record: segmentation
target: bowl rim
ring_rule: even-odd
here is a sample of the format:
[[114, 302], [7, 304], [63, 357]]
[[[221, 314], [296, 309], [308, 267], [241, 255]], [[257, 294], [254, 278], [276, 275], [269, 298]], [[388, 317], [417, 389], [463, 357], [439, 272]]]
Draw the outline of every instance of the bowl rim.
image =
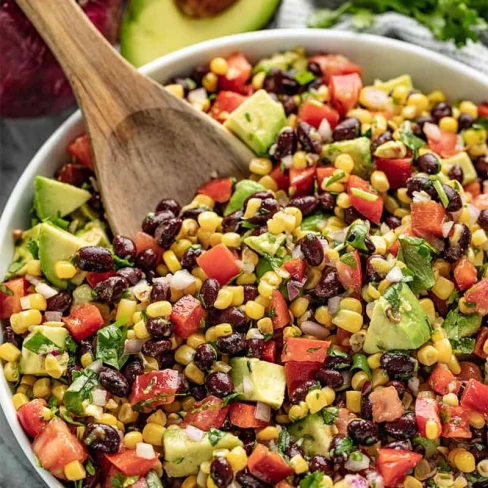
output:
[[[417, 45], [381, 36], [344, 31], [300, 28], [275, 29], [231, 35], [202, 42], [165, 55], [141, 67], [140, 71], [149, 76], [189, 57], [202, 56], [211, 51], [228, 49], [238, 43], [241, 49], [259, 43], [278, 39], [296, 40], [297, 45], [319, 37], [325, 41], [332, 40], [356, 41], [370, 45], [386, 44], [399, 53], [407, 53], [421, 57], [427, 62], [431, 61], [457, 72], [462, 71], [478, 82], [486, 85], [488, 91], [488, 76], [462, 63]], [[77, 110], [46, 140], [25, 168], [10, 194], [0, 219], [0, 244], [11, 238], [9, 224], [16, 212], [17, 205], [23, 193], [40, 169], [45, 165], [50, 152], [80, 124], [82, 119], [80, 110]], [[0, 404], [7, 420], [8, 425], [14, 435], [15, 439], [30, 463], [47, 486], [53, 488], [63, 488], [62, 483], [46, 470], [38, 466], [32, 451], [31, 444], [21, 427], [11, 400], [11, 392], [3, 374], [3, 368], [0, 368]]]

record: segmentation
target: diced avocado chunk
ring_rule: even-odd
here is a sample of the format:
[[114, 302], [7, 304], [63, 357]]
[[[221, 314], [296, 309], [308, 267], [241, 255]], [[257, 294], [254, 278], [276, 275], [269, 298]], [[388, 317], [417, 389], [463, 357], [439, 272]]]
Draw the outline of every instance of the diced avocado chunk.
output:
[[105, 225], [99, 220], [94, 220], [89, 222], [81, 229], [77, 231], [75, 235], [83, 240], [87, 245], [96, 246], [110, 247], [111, 245], [107, 233]]
[[337, 157], [342, 154], [348, 154], [354, 160], [354, 165], [353, 174], [365, 179], [368, 179], [372, 171], [371, 146], [371, 142], [369, 138], [365, 137], [360, 137], [354, 139], [336, 142], [326, 145], [322, 154], [328, 160], [334, 163]]
[[398, 283], [390, 286], [374, 305], [372, 317], [367, 331], [363, 349], [368, 354], [373, 354], [382, 350], [402, 350], [417, 349], [430, 339], [431, 331], [427, 315], [412, 291], [405, 283]]
[[88, 191], [81, 189], [69, 184], [63, 183], [53, 179], [37, 176], [35, 179], [35, 186], [34, 207], [39, 218], [42, 220], [50, 218], [63, 217], [71, 213], [89, 200], [91, 195]]
[[279, 249], [286, 239], [285, 234], [280, 234], [276, 235], [266, 232], [258, 236], [249, 236], [244, 239], [244, 243], [260, 254], [262, 255], [267, 254], [273, 256], [277, 253]]
[[224, 125], [234, 133], [251, 149], [258, 155], [262, 156], [266, 155], [269, 148], [274, 142], [280, 131], [287, 123], [286, 116], [282, 104], [273, 100], [265, 90], [258, 90], [235, 110], [230, 115]]
[[325, 424], [323, 417], [319, 412], [315, 414], [309, 415], [304, 419], [291, 425], [288, 429], [290, 435], [297, 439], [303, 439], [301, 446], [307, 456], [322, 455], [328, 455], [331, 441], [334, 436], [335, 426]]
[[442, 325], [446, 333], [447, 337], [451, 340], [457, 341], [464, 337], [471, 337], [477, 332], [481, 325], [482, 317], [476, 313], [465, 315], [460, 312], [458, 308], [450, 311], [446, 317]]
[[[44, 365], [45, 361], [45, 357], [23, 347], [20, 362], [20, 369], [23, 374], [29, 374], [38, 376], [47, 375], [47, 372]], [[38, 333], [43, 335], [59, 347], [59, 348], [64, 349], [66, 344], [66, 339], [70, 333], [64, 327], [40, 326], [34, 326], [28, 336], [25, 338], [23, 343], [26, 344], [32, 337]]]
[[376, 79], [374, 83], [374, 87], [379, 89], [387, 93], [391, 92], [395, 88], [401, 86], [405, 87], [409, 91], [413, 89], [413, 85], [412, 80], [410, 75], [406, 74], [389, 80], [384, 82], [378, 79]]
[[37, 250], [38, 244], [38, 239], [40, 227], [40, 224], [39, 224], [23, 232], [21, 240], [16, 243], [14, 255], [11, 265], [9, 267], [6, 279], [10, 279], [12, 277], [26, 274], [26, 268], [28, 263], [35, 258], [31, 251]]
[[321, 212], [317, 212], [306, 217], [304, 217], [301, 223], [301, 230], [304, 231], [321, 232], [324, 227], [325, 227], [327, 220], [329, 216]]
[[[266, 404], [275, 409], [280, 408], [284, 400], [286, 384], [285, 370], [283, 366], [253, 358], [239, 357], [231, 359], [231, 375], [236, 391], [243, 392], [239, 397], [244, 400], [253, 401], [258, 401]], [[247, 387], [243, 386], [246, 381]]]
[[257, 65], [253, 69], [253, 73], [257, 73], [263, 71], [267, 73], [274, 68], [284, 71], [288, 71], [292, 70], [297, 71], [302, 71], [307, 69], [308, 61], [303, 52], [300, 52], [296, 51], [287, 51], [283, 53], [278, 53], [268, 58], [261, 59]]
[[265, 190], [264, 186], [254, 181], [250, 180], [240, 180], [235, 186], [234, 192], [230, 200], [225, 209], [224, 214], [226, 216], [242, 208], [245, 200], [250, 196], [255, 193]]
[[39, 241], [39, 257], [41, 264], [41, 269], [46, 278], [54, 285], [65, 290], [68, 284], [67, 280], [61, 279], [56, 275], [55, 268], [56, 263], [61, 260], [70, 260], [78, 249], [86, 245], [84, 241], [73, 235], [54, 226], [47, 223], [40, 224]]
[[184, 429], [167, 429], [163, 435], [164, 457], [164, 468], [167, 474], [171, 477], [181, 477], [197, 474], [201, 464], [205, 462], [211, 461], [214, 449], [231, 449], [235, 447], [243, 445], [239, 438], [229, 433], [211, 431], [207, 432], [201, 440], [195, 440], [189, 437]]
[[459, 165], [463, 171], [463, 180], [462, 184], [465, 185], [471, 183], [477, 179], [477, 173], [470, 158], [466, 152], [461, 152], [451, 157], [441, 160], [441, 164], [442, 172], [447, 175], [450, 169], [455, 165]]
[[164, 488], [160, 478], [156, 471], [152, 470], [146, 474], [146, 481], [148, 488]]

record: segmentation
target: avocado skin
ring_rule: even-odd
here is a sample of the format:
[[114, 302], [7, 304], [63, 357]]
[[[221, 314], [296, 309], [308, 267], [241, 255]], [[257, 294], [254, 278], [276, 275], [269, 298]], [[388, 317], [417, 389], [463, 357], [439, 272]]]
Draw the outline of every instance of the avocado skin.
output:
[[304, 450], [307, 456], [322, 455], [328, 456], [330, 444], [334, 435], [334, 426], [325, 424], [325, 422], [319, 412], [315, 414], [309, 415], [304, 419], [291, 425], [288, 430], [291, 435], [297, 439], [303, 439], [303, 442], [301, 446]]

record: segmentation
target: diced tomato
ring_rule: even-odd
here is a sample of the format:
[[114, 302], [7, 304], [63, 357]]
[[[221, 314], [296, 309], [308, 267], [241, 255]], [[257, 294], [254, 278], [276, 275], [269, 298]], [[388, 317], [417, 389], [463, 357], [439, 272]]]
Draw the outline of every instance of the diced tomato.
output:
[[231, 91], [219, 91], [213, 103], [209, 113], [213, 118], [222, 123], [226, 121], [230, 113], [231, 113], [243, 103], [248, 97], [242, 95]]
[[352, 333], [341, 328], [337, 328], [336, 335], [337, 345], [342, 346], [349, 347], [350, 345], [350, 339], [352, 335]]
[[200, 401], [195, 403], [192, 409], [185, 415], [184, 422], [185, 425], [192, 425], [202, 430], [207, 431], [211, 428], [219, 429], [223, 424], [229, 410], [229, 406], [222, 407], [223, 400], [212, 395], [210, 395]]
[[324, 179], [330, 177], [336, 169], [334, 166], [321, 166], [316, 168], [317, 180], [319, 189], [323, 188], [322, 187], [322, 183]]
[[197, 259], [198, 266], [200, 266], [208, 277], [216, 279], [221, 285], [225, 285], [233, 278], [239, 274], [241, 270], [237, 263], [237, 257], [223, 244], [219, 244], [201, 254]]
[[376, 462], [376, 466], [379, 472], [383, 476], [385, 487], [394, 487], [403, 479], [408, 471], [412, 469], [422, 460], [423, 456], [412, 451], [386, 448], [380, 448], [378, 451], [378, 456]]
[[275, 488], [294, 488], [294, 486], [289, 483], [285, 480], [283, 480], [276, 484]]
[[171, 316], [171, 320], [175, 325], [175, 334], [179, 337], [186, 339], [192, 334], [197, 332], [200, 329], [201, 323], [205, 316], [205, 311], [201, 303], [197, 299], [190, 295], [185, 295], [173, 305]]
[[98, 308], [94, 305], [90, 303], [85, 303], [73, 307], [70, 312], [69, 316], [62, 319], [70, 333], [76, 341], [80, 341], [96, 333], [104, 324], [104, 320]]
[[479, 210], [487, 210], [488, 208], [488, 193], [483, 193], [485, 194], [480, 194], [475, 197], [472, 202], [475, 207]]
[[322, 103], [316, 100], [307, 99], [301, 107], [298, 115], [299, 119], [318, 129], [323, 119], [328, 121], [331, 128], [334, 129], [338, 122], [340, 117], [338, 112], [330, 106]]
[[390, 247], [388, 251], [396, 257], [398, 253], [400, 246], [400, 241], [398, 240], [396, 240]]
[[154, 458], [148, 459], [137, 456], [137, 449], [124, 449], [124, 448], [115, 454], [106, 454], [105, 457], [121, 472], [126, 476], [143, 476], [155, 466], [158, 461], [158, 457], [156, 452]]
[[289, 176], [290, 180], [289, 185], [289, 195], [294, 197], [311, 194], [313, 192], [316, 169], [315, 165], [302, 169], [291, 168], [289, 171]]
[[310, 57], [309, 61], [318, 64], [321, 70], [323, 83], [327, 85], [331, 77], [337, 75], [345, 75], [355, 73], [361, 74], [362, 70], [361, 67], [353, 63], [348, 59], [342, 55], [326, 54], [321, 54]]
[[20, 301], [21, 298], [26, 295], [26, 291], [29, 285], [29, 283], [23, 278], [20, 278], [11, 280], [2, 284], [2, 288], [4, 286], [9, 290], [8, 292], [0, 291], [0, 319], [8, 319], [12, 315], [21, 311], [22, 309]]
[[265, 342], [262, 354], [261, 353], [260, 359], [264, 361], [275, 363], [276, 361], [276, 345], [275, 341], [271, 340], [267, 341], [269, 342]]
[[284, 298], [282, 294], [277, 290], [273, 290], [270, 302], [269, 310], [269, 314], [272, 320], [274, 329], [280, 329], [286, 326], [290, 321], [290, 317], [288, 307]]
[[302, 281], [305, 276], [306, 265], [305, 261], [301, 258], [293, 258], [284, 263], [284, 267], [294, 280], [298, 281]]
[[337, 76], [332, 76], [329, 82], [329, 91], [332, 103], [332, 104], [342, 116], [346, 115], [348, 111], [353, 109], [358, 103], [360, 93], [363, 86], [361, 78], [358, 73], [354, 73], [350, 74]]
[[115, 271], [108, 271], [106, 272], [88, 272], [86, 276], [86, 279], [90, 287], [94, 288], [99, 282], [103, 281], [108, 278], [116, 275]]
[[441, 409], [441, 418], [443, 422], [443, 431], [442, 436], [448, 438], [471, 438], [472, 436], [469, 423], [469, 409], [462, 406], [453, 406], [443, 405]]
[[464, 256], [455, 264], [454, 270], [454, 280], [459, 290], [462, 291], [466, 290], [472, 286], [477, 282], [477, 271], [473, 264]]
[[62, 166], [56, 173], [56, 178], [60, 181], [64, 183], [70, 184], [74, 186], [81, 187], [94, 173], [87, 167], [80, 164], [72, 163], [67, 163]]
[[248, 461], [248, 468], [252, 475], [265, 482], [274, 485], [286, 478], [294, 473], [293, 469], [292, 469], [278, 453], [270, 451], [267, 447], [262, 444], [257, 444]]
[[390, 189], [395, 189], [407, 186], [406, 182], [411, 175], [412, 167], [412, 158], [407, 158], [391, 159], [375, 157], [375, 161], [376, 169], [385, 173], [389, 183]]
[[94, 169], [94, 165], [92, 157], [91, 150], [87, 135], [83, 134], [75, 139], [72, 143], [67, 146], [67, 152], [76, 158], [79, 163], [87, 167], [93, 171]]
[[297, 388], [303, 385], [306, 381], [315, 379], [315, 373], [322, 367], [323, 363], [319, 362], [290, 361], [289, 361], [285, 362], [285, 371], [288, 395], [290, 397]]
[[353, 267], [340, 260], [337, 261], [336, 266], [340, 282], [346, 290], [353, 290], [354, 292], [359, 294], [361, 292], [362, 282], [362, 273], [361, 262], [358, 250], [355, 250], [352, 254], [355, 261], [355, 267]]
[[238, 402], [230, 404], [230, 413], [229, 415], [230, 421], [234, 426], [247, 429], [248, 428], [258, 429], [266, 427], [270, 422], [268, 422], [258, 419], [255, 414], [256, 408], [256, 404], [250, 404]]
[[314, 339], [308, 339], [296, 337], [289, 337], [284, 340], [284, 345], [281, 358], [282, 362], [292, 361], [305, 362], [314, 362], [323, 363], [327, 356], [327, 352], [330, 345], [329, 341]]
[[447, 131], [440, 129], [437, 125], [429, 123], [424, 123], [423, 130], [427, 138], [428, 144], [431, 150], [445, 158], [452, 156], [460, 151], [456, 148], [458, 140], [458, 136], [457, 133]]
[[44, 399], [34, 399], [20, 408], [17, 412], [17, 416], [22, 427], [27, 434], [31, 437], [35, 437], [40, 433], [47, 423], [47, 421], [43, 419], [43, 409], [48, 406]]
[[482, 316], [487, 315], [488, 313], [488, 278], [484, 278], [484, 279], [472, 287], [465, 293], [464, 298], [468, 304], [475, 304], [472, 310]]
[[427, 240], [433, 236], [441, 238], [443, 237], [442, 230], [442, 225], [444, 221], [446, 213], [445, 210], [441, 204], [431, 201], [425, 202], [413, 202], [411, 205], [411, 225], [413, 234], [418, 237], [421, 237]]
[[42, 467], [48, 470], [55, 476], [62, 479], [66, 479], [64, 473], [64, 467], [71, 462], [78, 461], [82, 463], [87, 459], [87, 453], [85, 447], [70, 430], [65, 422], [58, 417], [54, 417], [43, 429], [35, 439], [32, 445], [32, 449], [39, 461]]
[[219, 90], [228, 90], [240, 93], [246, 93], [245, 85], [250, 78], [252, 70], [252, 66], [244, 55], [239, 52], [235, 52], [226, 58], [228, 66], [228, 70], [226, 74], [218, 77]]
[[488, 356], [484, 351], [484, 345], [485, 343], [488, 339], [488, 327], [483, 327], [479, 329], [476, 340], [473, 352], [475, 355], [485, 360]]
[[481, 117], [488, 117], [488, 101], [483, 101], [485, 102], [481, 102], [478, 106], [478, 116]]
[[427, 437], [426, 434], [426, 427], [427, 421], [436, 422], [438, 435], [436, 438], [440, 437], [442, 430], [441, 422], [439, 415], [439, 405], [434, 399], [430, 398], [421, 397], [417, 397], [415, 404], [415, 412], [417, 424], [420, 433], [423, 437]]
[[460, 383], [449, 369], [446, 364], [437, 364], [433, 370], [428, 380], [428, 384], [434, 391], [440, 395], [445, 395], [449, 393], [455, 393], [457, 394], [460, 388]]
[[464, 189], [466, 193], [467, 192], [471, 193], [473, 199], [476, 200], [476, 196], [477, 198], [481, 193], [481, 185], [479, 181], [475, 181], [468, 184], [464, 185]]
[[206, 195], [212, 198], [215, 202], [219, 203], [223, 203], [229, 201], [232, 194], [232, 190], [233, 182], [232, 178], [217, 178], [212, 180], [205, 184], [197, 190], [197, 193]]
[[145, 412], [149, 412], [153, 410], [158, 406], [172, 403], [175, 398], [175, 394], [179, 386], [179, 376], [177, 371], [169, 369], [158, 371], [154, 371], [137, 376], [133, 384], [130, 398], [130, 402], [137, 411]]
[[472, 409], [486, 416], [488, 415], [488, 385], [485, 385], [478, 381], [474, 379], [470, 379], [467, 384], [461, 398], [461, 405]]
[[[350, 198], [351, 205], [362, 215], [372, 222], [376, 224], [380, 223], [383, 210], [383, 201], [381, 197], [373, 192], [371, 190], [368, 183], [360, 177], [354, 175], [350, 175], [347, 186], [347, 192]], [[372, 201], [367, 200], [359, 196], [354, 195], [353, 190], [354, 188], [369, 193], [374, 200]]]
[[282, 190], [287, 191], [289, 186], [289, 177], [288, 173], [284, 173], [282, 170], [280, 162], [274, 166], [274, 167], [270, 175], [276, 183], [278, 187], [278, 189]]
[[462, 361], [459, 363], [461, 370], [458, 375], [457, 373], [457, 378], [461, 381], [467, 382], [471, 379], [475, 379], [478, 381], [482, 381], [482, 377], [480, 367], [476, 364], [470, 361]]
[[133, 239], [136, 247], [136, 250], [138, 254], [143, 251], [147, 249], [151, 249], [155, 251], [157, 258], [156, 264], [159, 264], [161, 262], [162, 258], [163, 249], [157, 244], [155, 238], [150, 235], [145, 233], [141, 231], [138, 231]]

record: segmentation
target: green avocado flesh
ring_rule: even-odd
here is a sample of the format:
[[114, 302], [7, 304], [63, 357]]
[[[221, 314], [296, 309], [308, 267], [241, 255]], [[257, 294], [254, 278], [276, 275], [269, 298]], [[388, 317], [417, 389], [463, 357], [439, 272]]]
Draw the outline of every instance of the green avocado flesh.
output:
[[279, 4], [281, 0], [239, 0], [233, 5], [218, 15], [206, 18], [194, 18], [187, 16], [180, 11], [173, 0], [132, 0], [126, 12], [121, 29], [121, 51], [124, 57], [134, 65], [138, 67], [172, 51], [209, 39], [232, 34], [251, 31], [260, 29], [268, 23]]
[[328, 455], [330, 444], [334, 435], [334, 426], [325, 424], [324, 420], [320, 414], [313, 414], [308, 416], [304, 419], [291, 425], [288, 429], [290, 434], [297, 439], [303, 439], [301, 446], [304, 450], [307, 456], [322, 455]]

